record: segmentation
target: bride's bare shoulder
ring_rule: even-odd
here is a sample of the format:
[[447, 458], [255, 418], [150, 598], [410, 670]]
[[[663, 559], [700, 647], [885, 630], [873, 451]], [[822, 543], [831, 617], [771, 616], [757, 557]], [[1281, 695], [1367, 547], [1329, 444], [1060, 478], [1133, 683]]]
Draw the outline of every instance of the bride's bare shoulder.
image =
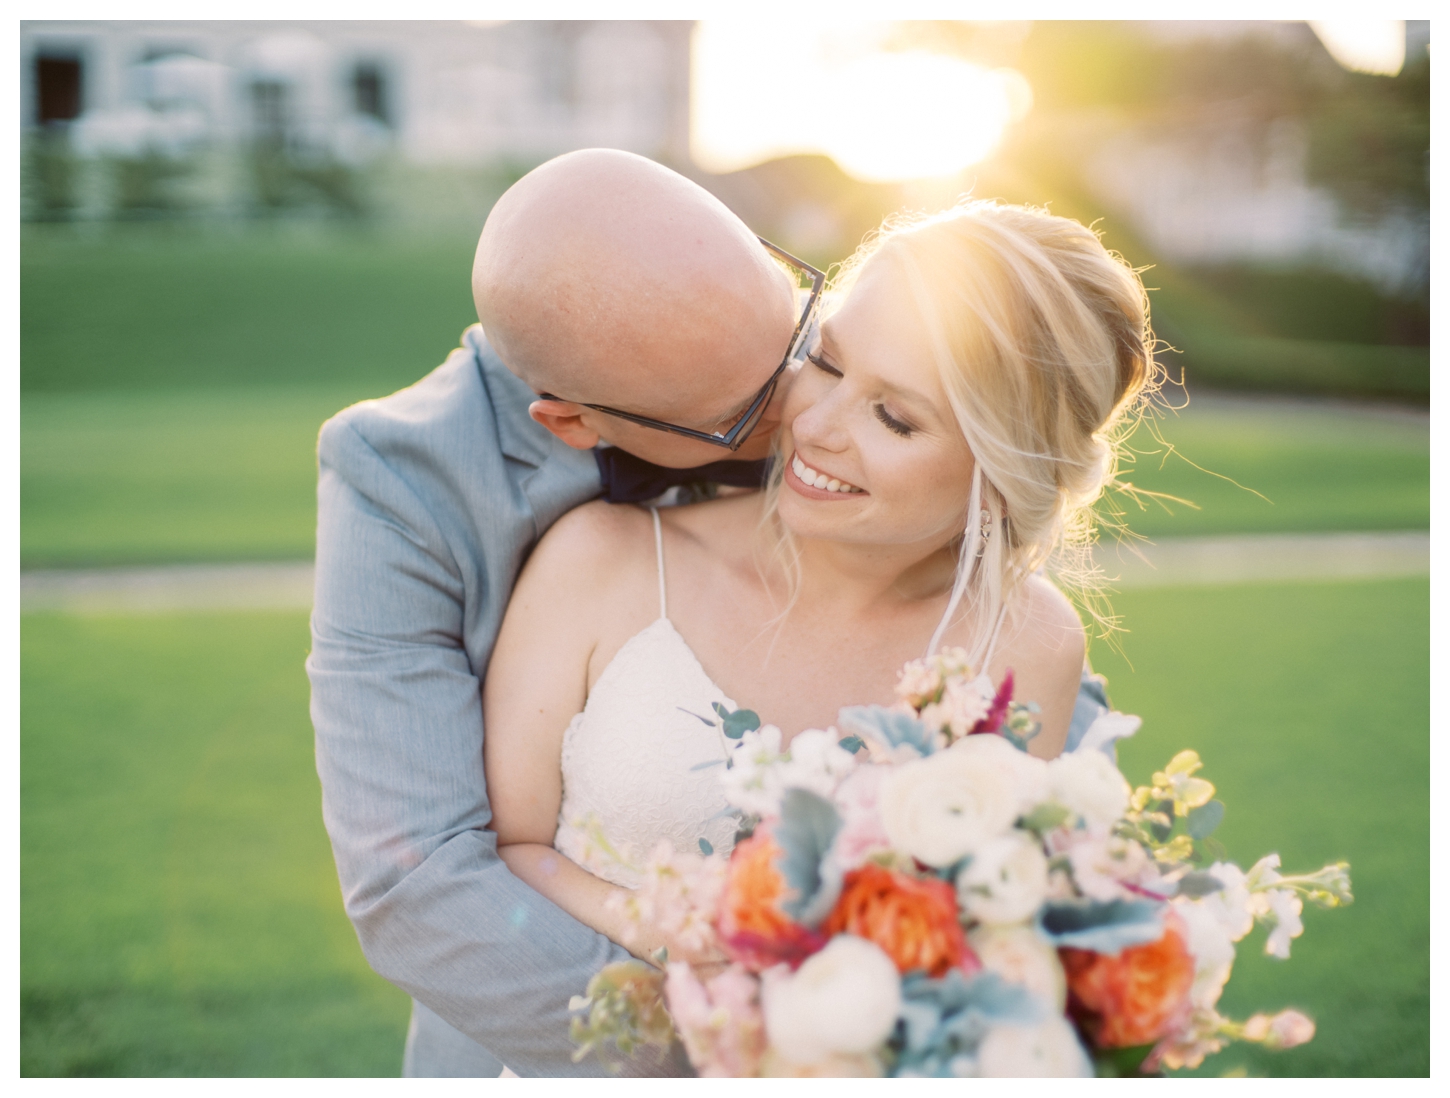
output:
[[1078, 612], [1066, 595], [1048, 579], [1039, 575], [1028, 576], [1023, 586], [1020, 619], [1023, 638], [1048, 659], [1061, 664], [1075, 674], [1081, 665], [1085, 648], [1086, 634]]
[[630, 504], [612, 504], [597, 499], [572, 509], [559, 518], [540, 540], [526, 566], [524, 578], [559, 582], [571, 588], [597, 591], [624, 582], [633, 582], [652, 573], [655, 565], [652, 524], [648, 510]]

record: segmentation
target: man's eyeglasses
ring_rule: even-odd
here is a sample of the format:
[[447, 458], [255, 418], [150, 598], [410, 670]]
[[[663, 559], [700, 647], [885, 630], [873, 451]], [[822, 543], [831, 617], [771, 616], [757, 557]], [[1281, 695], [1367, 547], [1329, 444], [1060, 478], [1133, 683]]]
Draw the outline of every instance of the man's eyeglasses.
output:
[[[636, 423], [642, 426], [679, 435], [737, 451], [749, 437], [768, 406], [781, 376], [790, 364], [799, 356], [808, 337], [818, 308], [825, 281], [825, 274], [762, 238], [758, 238], [767, 249], [810, 281], [811, 289], [783, 359], [780, 364], [732, 425], [725, 431], [705, 432], [602, 405], [584, 404], [585, 407]], [[558, 400], [565, 399], [543, 392], [541, 399]]]

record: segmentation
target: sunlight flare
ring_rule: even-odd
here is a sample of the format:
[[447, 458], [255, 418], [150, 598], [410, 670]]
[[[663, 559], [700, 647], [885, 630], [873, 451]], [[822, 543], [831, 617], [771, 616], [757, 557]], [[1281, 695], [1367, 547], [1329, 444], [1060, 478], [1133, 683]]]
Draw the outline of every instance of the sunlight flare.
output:
[[1030, 109], [1032, 91], [1023, 77], [1011, 69], [988, 70], [955, 57], [924, 51], [886, 52], [873, 42], [873, 25], [822, 28], [811, 24], [776, 24], [765, 30], [758, 25], [706, 21], [696, 26], [694, 41], [691, 136], [692, 155], [700, 166], [712, 172], [736, 171], [784, 155], [823, 152], [854, 178], [869, 183], [951, 176], [992, 154], [1010, 123]]
[[1402, 70], [1406, 56], [1406, 25], [1404, 20], [1326, 20], [1309, 23], [1329, 53], [1346, 69], [1380, 75], [1395, 76]]

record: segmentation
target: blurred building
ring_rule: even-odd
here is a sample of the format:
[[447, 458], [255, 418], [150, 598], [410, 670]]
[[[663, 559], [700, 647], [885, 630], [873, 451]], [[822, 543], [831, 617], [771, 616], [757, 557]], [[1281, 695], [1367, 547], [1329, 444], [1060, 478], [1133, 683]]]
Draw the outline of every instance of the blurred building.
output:
[[199, 21], [28, 21], [20, 26], [22, 132], [36, 139], [64, 137], [66, 151], [83, 160], [177, 162], [216, 151], [265, 150], [304, 170], [359, 168], [387, 155], [411, 165], [530, 165], [575, 147], [620, 147], [668, 162], [684, 163], [688, 155], [689, 23], [658, 21], [368, 22], [355, 21], [241, 22]]
[[[574, 148], [611, 145], [655, 158], [699, 179], [759, 231], [824, 263], [845, 256], [888, 211], [949, 203], [961, 190], [1034, 202], [1060, 200], [1081, 187], [1163, 260], [1188, 266], [1236, 263], [1330, 266], [1398, 293], [1421, 290], [1428, 282], [1428, 201], [1352, 209], [1311, 172], [1307, 73], [1340, 70], [1306, 23], [1285, 21], [1174, 21], [1127, 24], [910, 22], [875, 35], [881, 49], [937, 49], [995, 68], [1018, 66], [1050, 92], [1014, 127], [1035, 139], [1043, 164], [1015, 163], [1011, 136], [997, 156], [953, 179], [901, 184], [862, 184], [823, 154], [784, 157], [722, 176], [702, 172], [690, 162], [691, 23], [679, 21], [242, 21], [191, 21], [36, 21], [20, 23], [22, 132], [27, 150], [22, 195], [25, 217], [58, 219], [172, 215], [237, 216], [297, 209], [476, 225], [505, 186], [539, 161]], [[1156, 78], [1179, 91], [1134, 102], [1095, 100], [1103, 27], [1131, 28], [1142, 49], [1119, 60], [1129, 70], [1151, 56], [1210, 57], [1197, 86]], [[850, 125], [850, 96], [828, 82], [813, 88], [809, 115], [837, 130]], [[1425, 58], [1429, 24], [1406, 24], [1406, 64]], [[758, 91], [758, 56], [741, 59], [738, 78]], [[1371, 130], [1380, 120], [1368, 100], [1358, 115]]]

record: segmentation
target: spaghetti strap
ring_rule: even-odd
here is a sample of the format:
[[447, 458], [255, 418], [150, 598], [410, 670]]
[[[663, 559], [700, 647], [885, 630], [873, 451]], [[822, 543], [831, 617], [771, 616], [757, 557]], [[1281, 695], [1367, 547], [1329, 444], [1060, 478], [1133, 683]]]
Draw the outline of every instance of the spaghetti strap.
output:
[[667, 618], [667, 611], [663, 547], [661, 522], [657, 508], [651, 506], [650, 510], [652, 515], [656, 548], [658, 581], [660, 609], [660, 618]]

